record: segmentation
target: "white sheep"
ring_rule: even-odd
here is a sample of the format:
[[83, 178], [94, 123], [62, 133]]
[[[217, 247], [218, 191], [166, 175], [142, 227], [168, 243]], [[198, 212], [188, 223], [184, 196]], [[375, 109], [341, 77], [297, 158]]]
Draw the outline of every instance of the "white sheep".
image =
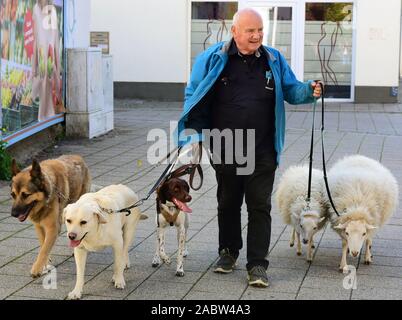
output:
[[354, 257], [358, 256], [365, 240], [366, 242], [365, 264], [370, 264], [372, 260], [371, 247], [375, 230], [383, 225], [390, 217], [396, 209], [398, 202], [398, 185], [396, 180], [389, 170], [375, 160], [359, 155], [355, 155], [345, 157], [337, 162], [328, 173], [329, 188], [337, 211], [340, 215], [339, 218], [331, 207], [329, 208], [330, 218], [332, 228], [339, 234], [342, 239], [342, 256], [339, 270], [345, 272], [347, 251]]
[[290, 242], [290, 246], [294, 247], [295, 235], [297, 239], [297, 255], [301, 255], [301, 248], [300, 235], [302, 235], [304, 245], [309, 243], [307, 257], [307, 261], [312, 262], [314, 244], [313, 237], [319, 230], [323, 228], [328, 217], [328, 213], [323, 196], [323, 179], [322, 171], [316, 169], [312, 169], [311, 197], [309, 207], [306, 201], [308, 186], [308, 178], [309, 170], [308, 166], [292, 166], [285, 171], [280, 180], [276, 194], [276, 204], [281, 214], [285, 224], [291, 225], [293, 228]]

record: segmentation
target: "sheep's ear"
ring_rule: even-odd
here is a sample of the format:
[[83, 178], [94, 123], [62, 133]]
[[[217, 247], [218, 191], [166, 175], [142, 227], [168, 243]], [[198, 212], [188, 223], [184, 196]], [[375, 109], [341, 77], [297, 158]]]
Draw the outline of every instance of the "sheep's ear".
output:
[[346, 228], [346, 224], [340, 224], [335, 226], [334, 225], [334, 229], [338, 229], [343, 230]]
[[321, 217], [323, 218], [319, 219], [319, 223], [323, 222], [326, 218], [325, 217]]
[[379, 227], [371, 225], [370, 224], [366, 224], [366, 228], [369, 230], [376, 229]]

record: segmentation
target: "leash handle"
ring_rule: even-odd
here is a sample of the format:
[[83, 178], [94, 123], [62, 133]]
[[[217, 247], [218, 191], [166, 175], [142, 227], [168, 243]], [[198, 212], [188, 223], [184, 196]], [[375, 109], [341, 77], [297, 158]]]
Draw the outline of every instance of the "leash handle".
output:
[[321, 129], [321, 141], [322, 153], [323, 171], [323, 175], [326, 191], [332, 208], [338, 217], [340, 216], [336, 208], [333, 200], [331, 194], [328, 181], [326, 167], [325, 151], [324, 144], [324, 129], [325, 131], [324, 125], [325, 113], [324, 92], [324, 87], [322, 83], [323, 82], [318, 81], [318, 85], [320, 85], [321, 89], [322, 110]]

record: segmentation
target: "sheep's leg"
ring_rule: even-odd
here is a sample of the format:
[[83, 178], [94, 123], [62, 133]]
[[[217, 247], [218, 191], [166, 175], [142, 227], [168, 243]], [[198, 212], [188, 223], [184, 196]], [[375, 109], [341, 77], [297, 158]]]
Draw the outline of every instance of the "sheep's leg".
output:
[[294, 246], [295, 238], [295, 232], [296, 234], [295, 228], [293, 228], [291, 237], [290, 242], [290, 247], [293, 247]]
[[372, 239], [367, 238], [366, 241], [366, 248], [365, 259], [364, 263], [368, 265], [371, 263], [372, 263], [372, 255], [371, 253]]
[[297, 246], [297, 254], [299, 257], [302, 253], [301, 243], [300, 238], [300, 234], [296, 232]]
[[[341, 262], [339, 267], [339, 271], [342, 272], [344, 272], [344, 269], [347, 264], [346, 255], [347, 257], [348, 245], [347, 240], [342, 239], [342, 255]], [[347, 270], [346, 271], [347, 273]]]
[[313, 242], [313, 238], [312, 236], [309, 240], [308, 251], [307, 256], [307, 260], [308, 262], [312, 262], [313, 254], [314, 243]]

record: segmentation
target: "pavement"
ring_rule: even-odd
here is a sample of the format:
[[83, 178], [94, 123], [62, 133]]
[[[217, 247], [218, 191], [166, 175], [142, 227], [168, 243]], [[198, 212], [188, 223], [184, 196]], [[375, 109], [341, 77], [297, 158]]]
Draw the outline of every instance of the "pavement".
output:
[[[338, 266], [341, 256], [341, 239], [328, 226], [316, 236], [316, 248], [313, 262], [309, 264], [305, 259], [306, 247], [302, 256], [297, 256], [294, 248], [289, 248], [290, 228], [284, 225], [274, 204], [272, 210], [272, 235], [269, 257], [270, 265], [268, 272], [270, 288], [260, 289], [249, 287], [246, 280], [246, 249], [242, 248], [236, 269], [231, 274], [223, 275], [213, 273], [213, 266], [218, 257], [217, 246], [218, 242], [216, 184], [212, 167], [203, 164], [205, 178], [203, 186], [199, 191], [192, 191], [193, 200], [188, 242], [189, 254], [184, 263], [185, 276], [181, 278], [175, 276], [175, 260], [177, 249], [175, 228], [167, 231], [166, 251], [173, 259], [173, 264], [152, 268], [151, 263], [156, 245], [154, 196], [140, 207], [150, 218], [139, 223], [133, 245], [130, 249], [132, 267], [125, 272], [126, 288], [122, 290], [115, 289], [111, 283], [113, 256], [111, 249], [89, 254], [87, 261], [83, 299], [141, 299], [145, 300], [184, 299], [216, 300], [225, 299], [241, 300], [304, 299], [335, 299], [348, 300], [377, 299], [402, 299], [402, 210], [398, 209], [386, 225], [379, 230], [373, 242], [373, 264], [368, 266], [363, 264], [361, 257], [355, 258], [348, 257], [348, 263], [356, 268], [347, 275], [339, 273]], [[110, 184], [123, 183], [134, 189], [141, 197], [145, 196], [163, 170], [165, 166], [153, 167], [147, 162], [147, 151], [152, 142], [147, 140], [148, 131], [154, 128], [169, 129], [169, 120], [178, 120], [182, 103], [133, 100], [117, 100], [115, 104], [115, 130], [107, 135], [90, 140], [63, 140], [55, 147], [39, 154], [42, 159], [56, 157], [62, 154], [78, 153], [84, 156], [96, 185], [105, 186]], [[68, 244], [64, 228], [52, 251], [52, 263], [57, 269], [38, 279], [32, 279], [28, 273], [38, 252], [39, 244], [32, 224], [28, 221], [21, 223], [10, 215], [11, 204], [8, 183], [0, 182], [0, 299], [16, 300], [47, 299], [64, 299], [75, 285], [75, 262]], [[359, 153], [378, 160], [391, 170], [402, 186], [402, 104], [331, 104], [327, 106], [325, 139], [328, 167], [344, 155]], [[286, 145], [281, 164], [276, 175], [276, 181], [289, 165], [308, 162], [311, 121], [311, 106], [287, 106], [287, 122]], [[321, 167], [319, 135], [317, 130], [314, 157], [314, 167]], [[243, 205], [242, 214], [243, 238], [246, 243], [247, 219], [246, 209]]]

